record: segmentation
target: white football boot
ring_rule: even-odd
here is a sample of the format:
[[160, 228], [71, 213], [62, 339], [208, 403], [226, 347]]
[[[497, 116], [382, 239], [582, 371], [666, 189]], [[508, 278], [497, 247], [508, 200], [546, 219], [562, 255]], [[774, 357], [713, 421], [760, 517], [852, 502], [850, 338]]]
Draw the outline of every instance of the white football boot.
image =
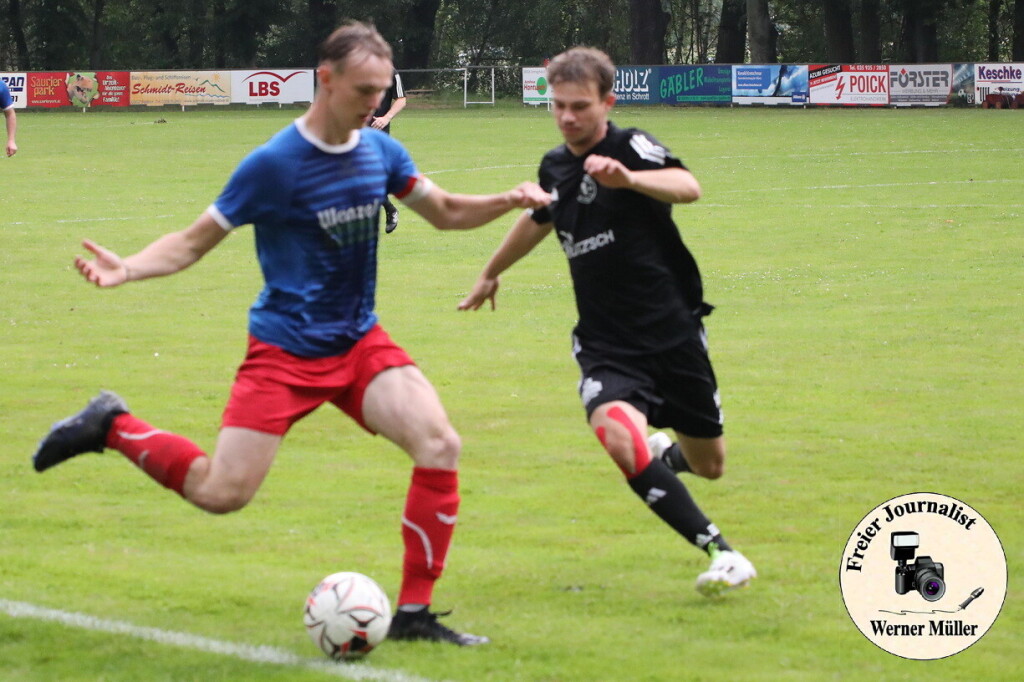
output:
[[671, 449], [675, 444], [668, 434], [661, 432], [657, 432], [648, 437], [647, 443], [653, 459], [661, 459], [666, 466], [672, 471], [676, 473], [686, 472], [690, 470], [688, 464], [684, 461], [680, 448]]
[[712, 550], [712, 561], [708, 570], [700, 574], [696, 581], [696, 590], [707, 597], [716, 597], [732, 590], [747, 586], [757, 575], [756, 571], [751, 562], [738, 552], [733, 550], [725, 551]]

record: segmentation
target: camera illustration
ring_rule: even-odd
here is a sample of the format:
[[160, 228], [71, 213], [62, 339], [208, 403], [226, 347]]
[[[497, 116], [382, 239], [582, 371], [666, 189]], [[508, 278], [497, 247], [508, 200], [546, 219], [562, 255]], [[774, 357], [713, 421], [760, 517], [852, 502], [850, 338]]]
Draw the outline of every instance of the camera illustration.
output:
[[[921, 542], [918, 532], [899, 531], [891, 533], [890, 557], [899, 563], [895, 570], [895, 593], [902, 595], [915, 589], [926, 601], [936, 601], [942, 598], [946, 590], [943, 564], [933, 561], [930, 556], [920, 556], [914, 561], [915, 552]], [[908, 561], [913, 561], [908, 566]]]

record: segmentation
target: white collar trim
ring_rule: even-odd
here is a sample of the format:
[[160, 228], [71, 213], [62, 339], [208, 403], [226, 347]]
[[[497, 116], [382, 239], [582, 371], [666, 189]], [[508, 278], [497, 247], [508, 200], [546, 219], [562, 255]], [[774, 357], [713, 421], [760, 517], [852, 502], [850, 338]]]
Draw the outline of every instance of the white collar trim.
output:
[[325, 153], [336, 154], [346, 153], [352, 150], [358, 145], [360, 138], [360, 131], [357, 129], [353, 131], [348, 141], [341, 144], [329, 144], [322, 140], [309, 130], [304, 116], [295, 120], [295, 126], [302, 137], [307, 141]]

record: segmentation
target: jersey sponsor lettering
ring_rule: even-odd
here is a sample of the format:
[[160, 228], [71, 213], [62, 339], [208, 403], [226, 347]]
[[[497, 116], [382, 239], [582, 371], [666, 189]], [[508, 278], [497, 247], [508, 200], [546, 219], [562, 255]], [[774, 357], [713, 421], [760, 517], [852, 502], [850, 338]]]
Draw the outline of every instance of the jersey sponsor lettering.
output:
[[368, 241], [373, 238], [377, 231], [377, 217], [382, 203], [378, 201], [368, 204], [339, 210], [333, 207], [316, 212], [320, 227], [325, 230], [338, 245], [344, 247], [359, 243]]
[[561, 242], [563, 250], [570, 260], [577, 257], [614, 243], [615, 239], [614, 231], [611, 229], [578, 242], [574, 242], [573, 234], [559, 230], [559, 234], [562, 238]]

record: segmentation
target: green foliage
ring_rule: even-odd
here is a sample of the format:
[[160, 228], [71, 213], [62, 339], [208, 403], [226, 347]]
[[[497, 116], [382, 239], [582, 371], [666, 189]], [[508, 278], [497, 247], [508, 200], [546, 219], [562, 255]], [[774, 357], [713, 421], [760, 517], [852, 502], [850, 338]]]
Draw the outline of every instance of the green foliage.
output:
[[[633, 38], [630, 34], [631, 4], [625, 0], [596, 3], [585, 0], [534, 0], [513, 4], [491, 0], [381, 0], [371, 3], [348, 0], [190, 0], [178, 3], [161, 0], [20, 0], [21, 15], [0, 12], [0, 67], [8, 70], [305, 67], [313, 64], [316, 46], [342, 19], [373, 21], [394, 47], [399, 68], [451, 68], [470, 64], [531, 65], [575, 45], [592, 45], [606, 50], [617, 63], [629, 63]], [[665, 63], [704, 63], [713, 61], [722, 2], [715, 0], [663, 0], [662, 7], [668, 16]], [[980, 0], [944, 0], [933, 5], [941, 61], [986, 61], [989, 40], [988, 3]], [[826, 53], [821, 2], [806, 0], [774, 0], [768, 3], [771, 21], [778, 34], [779, 61], [794, 63], [824, 61]], [[906, 0], [877, 0], [882, 62], [905, 60], [909, 6]], [[1014, 32], [1024, 33], [1024, 26], [1014, 26], [1013, 1], [1005, 1], [997, 14], [999, 59], [1010, 59]], [[855, 35], [860, 33], [863, 0], [847, 0]], [[17, 22], [26, 37], [28, 55], [20, 58], [12, 44]]]
[[[923, 671], [939, 679], [1013, 680], [1019, 676], [1023, 611], [1015, 578], [1024, 568], [1019, 415], [1024, 404], [1020, 275], [1023, 174], [1004, 142], [1020, 130], [1015, 112], [960, 110], [636, 109], [615, 112], [618, 123], [648, 128], [682, 157], [702, 181], [704, 198], [674, 213], [704, 272], [708, 297], [719, 307], [707, 321], [726, 412], [731, 460], [722, 481], [684, 480], [727, 537], [755, 561], [761, 576], [750, 589], [714, 603], [691, 588], [706, 559], [674, 536], [635, 499], [585, 426], [568, 345], [574, 310], [564, 256], [550, 239], [504, 276], [496, 312], [458, 313], [454, 309], [512, 219], [469, 233], [435, 232], [408, 209], [396, 234], [382, 237], [379, 309], [383, 323], [435, 383], [464, 442], [460, 523], [436, 606], [456, 608], [451, 624], [494, 638], [484, 649], [386, 643], [352, 673], [385, 680], [388, 671], [446, 680], [920, 680]], [[211, 449], [221, 409], [245, 343], [245, 311], [261, 285], [246, 227], [191, 269], [173, 277], [101, 292], [81, 282], [70, 263], [84, 236], [126, 253], [187, 224], [208, 205], [242, 156], [297, 115], [297, 110], [27, 112], [19, 116], [21, 153], [2, 163], [0, 203], [0, 373], [4, 443], [0, 448], [0, 598], [248, 645], [269, 645], [311, 661], [321, 660], [301, 627], [301, 600], [323, 574], [348, 568], [370, 573], [394, 596], [400, 575], [399, 519], [410, 465], [398, 450], [325, 407], [293, 429], [258, 497], [242, 513], [207, 516], [160, 488], [115, 453], [83, 456], [42, 475], [31, 472], [28, 457], [51, 422], [75, 410], [102, 386], [119, 391], [139, 415]], [[864, 513], [890, 497], [919, 489], [950, 494], [978, 508], [999, 533], [1009, 562], [1010, 593], [993, 629], [961, 655], [925, 664], [889, 656], [859, 635], [844, 610], [836, 579], [843, 545]], [[318, 680], [338, 677], [300, 667], [265, 664], [0, 613], [0, 680]], [[520, 107], [432, 110], [411, 105], [393, 129], [431, 179], [452, 192], [493, 192], [534, 176], [536, 162], [559, 139], [546, 111]]]

